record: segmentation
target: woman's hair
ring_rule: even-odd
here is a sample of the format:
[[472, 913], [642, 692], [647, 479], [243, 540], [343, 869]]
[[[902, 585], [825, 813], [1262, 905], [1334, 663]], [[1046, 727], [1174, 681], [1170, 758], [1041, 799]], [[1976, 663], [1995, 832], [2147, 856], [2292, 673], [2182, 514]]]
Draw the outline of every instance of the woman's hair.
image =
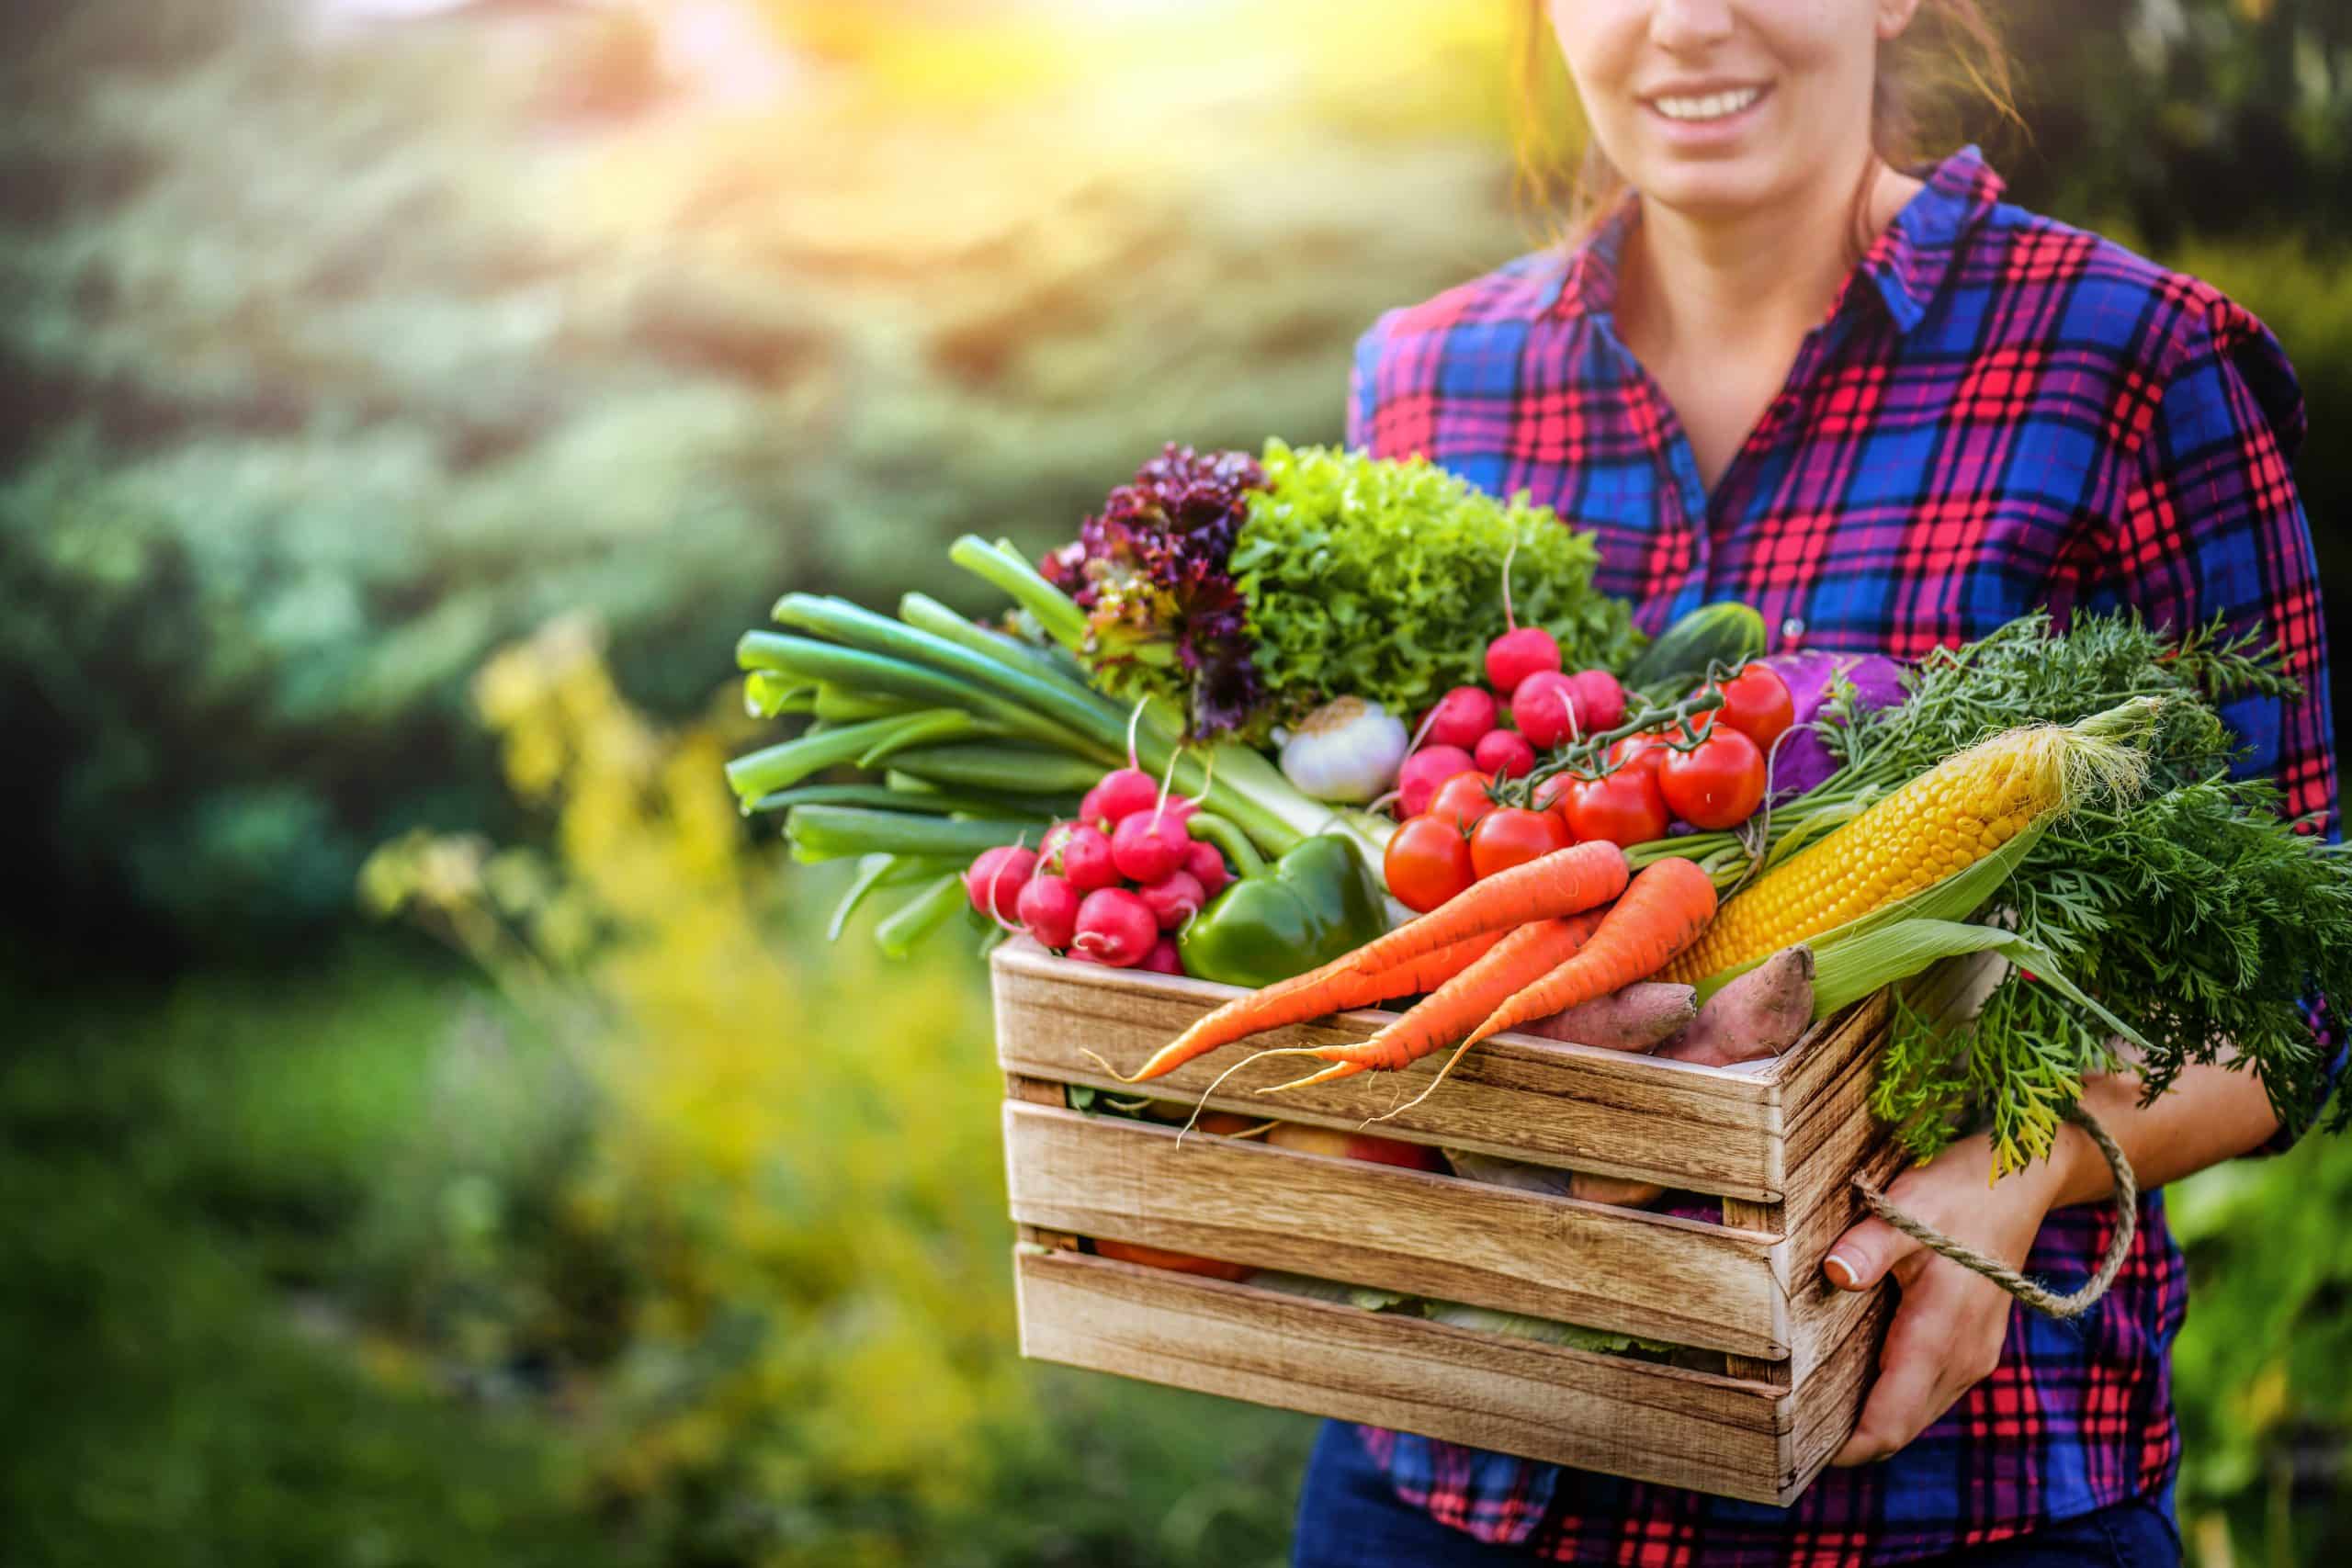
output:
[[[1872, 105], [1872, 141], [1879, 157], [1898, 169], [1913, 168], [1960, 141], [1963, 110], [1983, 105], [2020, 130], [2010, 57], [1980, 0], [1922, 0], [1917, 17], [1901, 38], [1880, 47]], [[1529, 209], [1557, 229], [1564, 219], [1563, 243], [1578, 243], [1615, 207], [1628, 185], [1594, 140], [1573, 125], [1574, 101], [1563, 87], [1556, 45], [1545, 17], [1545, 0], [1510, 0], [1515, 13], [1513, 123], [1519, 160], [1519, 192]], [[1856, 191], [1851, 236], [1857, 257], [1868, 244], [1867, 204], [1871, 183], [1864, 179]]]

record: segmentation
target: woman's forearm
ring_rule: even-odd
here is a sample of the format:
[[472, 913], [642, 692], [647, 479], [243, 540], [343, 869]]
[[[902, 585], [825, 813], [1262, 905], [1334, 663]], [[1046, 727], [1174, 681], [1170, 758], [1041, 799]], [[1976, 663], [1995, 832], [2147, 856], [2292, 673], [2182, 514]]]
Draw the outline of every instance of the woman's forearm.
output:
[[[2082, 1102], [2123, 1149], [2142, 1190], [2156, 1188], [2256, 1149], [2279, 1126], [2260, 1077], [2251, 1070], [2233, 1070], [2218, 1066], [2192, 1066], [2184, 1070], [2167, 1091], [2150, 1105], [2141, 1105], [2142, 1079], [2127, 1073], [2086, 1079]], [[2101, 1152], [2085, 1132], [2070, 1123], [2064, 1128], [2052, 1157], [2062, 1172], [2054, 1204], [2090, 1203], [2113, 1192], [2112, 1175]]]

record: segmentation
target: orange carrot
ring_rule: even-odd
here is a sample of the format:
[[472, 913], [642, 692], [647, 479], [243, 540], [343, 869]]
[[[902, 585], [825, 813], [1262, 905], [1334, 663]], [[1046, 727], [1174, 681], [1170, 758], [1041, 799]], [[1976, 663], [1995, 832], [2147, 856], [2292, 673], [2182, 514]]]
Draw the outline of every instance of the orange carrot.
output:
[[1639, 873], [1600, 921], [1589, 942], [1522, 990], [1511, 995], [1466, 1037], [1465, 1046], [1526, 1021], [1539, 1019], [1651, 976], [1699, 937], [1714, 917], [1718, 900], [1711, 879], [1695, 863], [1676, 856], [1657, 861]]
[[1363, 946], [1336, 963], [1360, 973], [1374, 973], [1483, 931], [1577, 914], [1610, 902], [1625, 888], [1629, 870], [1623, 851], [1611, 842], [1595, 840], [1557, 851], [1483, 879], [1435, 909]]
[[1374, 975], [1316, 972], [1278, 982], [1234, 1000], [1203, 1017], [1149, 1059], [1133, 1077], [1114, 1074], [1129, 1084], [1156, 1078], [1212, 1050], [1259, 1032], [1392, 998], [1435, 990], [1479, 959], [1510, 933], [1498, 930], [1476, 935]]
[[1601, 918], [1595, 912], [1530, 922], [1512, 931], [1486, 954], [1402, 1016], [1363, 1043], [1303, 1051], [1335, 1065], [1280, 1089], [1297, 1088], [1349, 1077], [1366, 1070], [1398, 1070], [1459, 1039], [1471, 1024], [1569, 958], [1594, 932]]

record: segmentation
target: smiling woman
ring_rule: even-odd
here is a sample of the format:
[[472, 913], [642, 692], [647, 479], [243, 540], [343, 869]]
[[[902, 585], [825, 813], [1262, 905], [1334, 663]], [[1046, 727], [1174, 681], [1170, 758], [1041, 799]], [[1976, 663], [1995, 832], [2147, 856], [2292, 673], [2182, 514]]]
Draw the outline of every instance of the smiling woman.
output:
[[[2306, 423], [2294, 373], [2271, 333], [2222, 291], [2012, 203], [1981, 153], [1932, 123], [1962, 102], [2010, 116], [2006, 62], [1974, 0], [1512, 0], [1523, 28], [1521, 112], [1532, 184], [1574, 198], [1566, 242], [1380, 319], [1358, 346], [1347, 439], [1380, 459], [1420, 456], [1496, 495], [1525, 495], [1594, 534], [1601, 586], [1632, 601], [1645, 631], [1708, 603], [1755, 605], [1780, 649], [1918, 659], [2032, 611], [2132, 610], [2154, 626], [2222, 627], [2278, 643], [2299, 688], [2229, 703], [2248, 773], [2275, 777], [2290, 817], [2334, 820], [2336, 779], [2311, 531], [2290, 473]], [[1995, 1141], [1962, 1119], [1941, 1153], [1896, 1179], [1887, 1196], [2005, 1266], [2071, 1289], [2116, 1245], [2123, 1269], [2095, 1310], [2063, 1326], [2018, 1307], [1984, 1279], [1871, 1219], [1815, 1247], [1793, 1289], [1900, 1292], [1851, 1440], [1789, 1509], [1758, 1508], [1374, 1429], [1326, 1434], [1301, 1502], [1300, 1565], [1549, 1561], [1724, 1565], [2177, 1562], [2170, 1509], [2181, 1444], [2166, 1390], [2186, 1284], [2158, 1187], [2260, 1145], [2278, 1124], [2254, 1074], [2195, 1067], [2150, 1105], [2129, 1070], [2088, 1078], [2083, 1098], [2128, 1158], [2141, 1193], [2129, 1231], [2098, 1206], [2115, 1183], [2088, 1135], [2069, 1127], [2048, 1156], [1987, 1185]], [[1568, 104], [1538, 89], [1566, 82], [1588, 145], [1574, 180], [1552, 152], [1572, 140]], [[1973, 1047], [1989, 1060], [2019, 1045], [1996, 1015]]]

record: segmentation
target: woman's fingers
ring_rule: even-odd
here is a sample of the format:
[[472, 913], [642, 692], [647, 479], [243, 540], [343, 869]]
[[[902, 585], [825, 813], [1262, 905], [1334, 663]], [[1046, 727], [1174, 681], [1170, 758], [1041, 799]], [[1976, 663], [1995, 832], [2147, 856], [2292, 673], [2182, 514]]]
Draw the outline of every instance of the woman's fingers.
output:
[[1899, 1261], [1919, 1250], [1918, 1243], [1873, 1216], [1850, 1228], [1839, 1237], [1824, 1258], [1822, 1270], [1832, 1285], [1843, 1291], [1863, 1291], [1877, 1285]]

